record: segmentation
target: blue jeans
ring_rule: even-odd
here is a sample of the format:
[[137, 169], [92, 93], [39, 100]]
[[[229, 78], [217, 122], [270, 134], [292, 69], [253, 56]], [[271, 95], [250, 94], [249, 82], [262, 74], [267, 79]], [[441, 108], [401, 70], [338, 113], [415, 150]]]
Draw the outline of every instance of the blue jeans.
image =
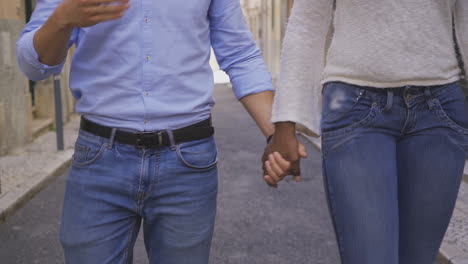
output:
[[130, 145], [120, 144], [80, 130], [65, 193], [60, 235], [67, 264], [115, 264], [132, 263], [133, 247], [142, 224], [145, 244], [150, 264], [207, 264], [210, 250], [216, 211], [216, 199], [218, 186], [217, 171], [217, 151], [213, 137], [162, 148], [138, 148]]
[[322, 136], [323, 170], [328, 200], [343, 264], [433, 264], [451, 218], [463, 172], [468, 146], [468, 108], [464, 95], [457, 83], [428, 87], [416, 87], [412, 86], [390, 89], [379, 89], [334, 82], [325, 85], [323, 99]]

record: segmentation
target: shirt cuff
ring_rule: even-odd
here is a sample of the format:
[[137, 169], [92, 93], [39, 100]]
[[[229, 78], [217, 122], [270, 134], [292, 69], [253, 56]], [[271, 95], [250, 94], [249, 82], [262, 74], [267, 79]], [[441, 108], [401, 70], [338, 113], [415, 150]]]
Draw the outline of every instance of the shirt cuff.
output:
[[262, 70], [261, 72], [245, 74], [245, 75], [236, 77], [231, 79], [232, 84], [234, 93], [237, 99], [239, 100], [246, 96], [266, 91], [273, 91], [272, 81], [271, 77], [269, 73]]
[[35, 49], [33, 40], [36, 33], [39, 29], [30, 32], [24, 35], [22, 42], [24, 46], [25, 44], [25, 49], [26, 53], [24, 57], [27, 63], [45, 77], [47, 77], [53, 74], [59, 74], [65, 62], [65, 60], [61, 63], [57, 65], [51, 66], [44, 64], [39, 61], [39, 57]]

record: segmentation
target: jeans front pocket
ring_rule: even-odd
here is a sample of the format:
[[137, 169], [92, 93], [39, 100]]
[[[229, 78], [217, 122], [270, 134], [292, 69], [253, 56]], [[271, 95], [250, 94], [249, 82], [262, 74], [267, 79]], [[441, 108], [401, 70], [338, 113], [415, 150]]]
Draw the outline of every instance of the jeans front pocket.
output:
[[107, 143], [101, 141], [98, 137], [94, 138], [95, 137], [90, 137], [80, 134], [75, 144], [75, 148], [74, 153], [72, 159], [72, 165], [79, 167], [82, 167], [90, 165], [100, 159], [107, 148]]
[[435, 110], [438, 117], [444, 124], [458, 132], [464, 135], [468, 135], [468, 105], [465, 97], [461, 89], [458, 85], [453, 86], [447, 86], [448, 91], [440, 94], [437, 98], [433, 99], [435, 103]]
[[176, 150], [178, 158], [182, 164], [192, 169], [201, 170], [207, 170], [212, 168], [216, 166], [218, 162], [218, 155], [216, 145], [213, 136], [205, 139], [188, 142], [183, 143], [178, 145]]
[[322, 135], [325, 140], [328, 137], [348, 133], [355, 129], [366, 125], [375, 117], [378, 104], [369, 98], [364, 96], [365, 92], [365, 89], [360, 87], [343, 83], [335, 82], [333, 83], [329, 83], [325, 88], [323, 97], [322, 120], [321, 126], [322, 128]]

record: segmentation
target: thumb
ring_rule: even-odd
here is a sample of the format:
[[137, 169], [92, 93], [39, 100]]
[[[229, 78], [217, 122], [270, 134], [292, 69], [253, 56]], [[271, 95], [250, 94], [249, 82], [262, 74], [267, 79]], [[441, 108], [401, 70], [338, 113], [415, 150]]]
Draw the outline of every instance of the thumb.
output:
[[307, 158], [307, 156], [308, 156], [306, 147], [301, 143], [299, 141], [298, 152], [299, 156], [302, 158]]

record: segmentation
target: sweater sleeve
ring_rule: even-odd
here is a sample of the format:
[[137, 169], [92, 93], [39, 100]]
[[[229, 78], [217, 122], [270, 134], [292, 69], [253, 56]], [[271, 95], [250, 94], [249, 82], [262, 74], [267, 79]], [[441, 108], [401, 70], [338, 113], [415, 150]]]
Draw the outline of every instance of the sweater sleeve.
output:
[[331, 27], [333, 14], [333, 0], [296, 0], [293, 7], [292, 14], [287, 29], [283, 45], [281, 65], [273, 108], [272, 122], [279, 122], [288, 121], [295, 122], [299, 131], [309, 135], [317, 137], [320, 133], [321, 109], [321, 102], [322, 98], [321, 93], [322, 86], [321, 79], [324, 68], [328, 39]]
[[464, 69], [465, 75], [468, 75], [468, 1], [464, 0], [457, 0], [455, 8], [455, 28], [458, 44], [460, 51], [464, 64]]

